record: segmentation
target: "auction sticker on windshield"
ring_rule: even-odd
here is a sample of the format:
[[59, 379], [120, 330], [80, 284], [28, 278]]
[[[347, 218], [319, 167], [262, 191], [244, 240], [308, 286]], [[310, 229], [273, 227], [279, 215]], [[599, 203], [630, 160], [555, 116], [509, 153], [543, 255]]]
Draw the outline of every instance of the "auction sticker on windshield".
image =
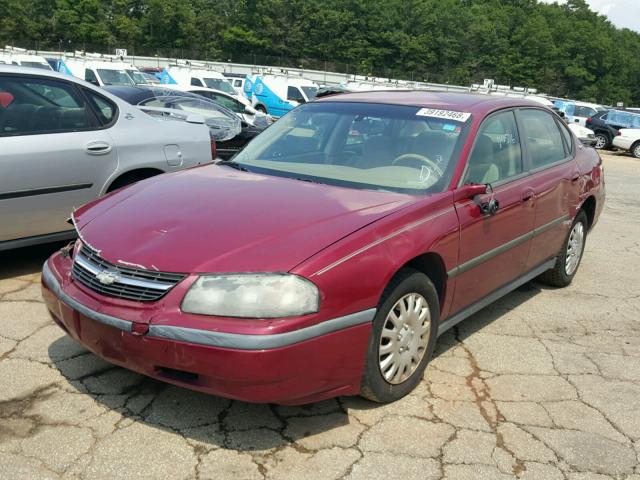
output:
[[421, 116], [451, 120], [462, 122], [466, 122], [471, 115], [471, 113], [437, 109], [431, 108], [421, 108], [415, 115]]

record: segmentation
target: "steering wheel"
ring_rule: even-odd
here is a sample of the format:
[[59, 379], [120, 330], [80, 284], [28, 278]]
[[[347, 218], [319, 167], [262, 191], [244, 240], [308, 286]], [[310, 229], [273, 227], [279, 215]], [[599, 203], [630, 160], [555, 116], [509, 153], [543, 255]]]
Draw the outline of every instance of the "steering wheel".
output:
[[408, 154], [403, 154], [397, 157], [393, 160], [392, 165], [396, 165], [406, 160], [417, 160], [425, 164], [436, 174], [441, 178], [444, 174], [442, 170], [439, 165], [425, 156], [419, 154], [413, 153], [406, 153]]

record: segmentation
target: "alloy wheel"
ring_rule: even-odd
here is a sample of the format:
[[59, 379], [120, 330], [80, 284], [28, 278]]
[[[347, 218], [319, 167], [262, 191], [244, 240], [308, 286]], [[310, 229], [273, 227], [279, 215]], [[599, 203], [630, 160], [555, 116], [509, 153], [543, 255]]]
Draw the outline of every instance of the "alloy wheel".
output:
[[597, 136], [596, 134], [596, 141], [595, 148], [598, 149], [604, 149], [608, 142], [607, 138], [603, 135], [602, 134], [598, 134]]
[[396, 302], [387, 315], [381, 334], [378, 354], [379, 358], [379, 368], [383, 377], [388, 383], [396, 385], [402, 383], [410, 377], [419, 365], [427, 350], [430, 335], [431, 317], [427, 301], [423, 296], [417, 293], [410, 293], [405, 295]]
[[637, 158], [640, 158], [640, 143], [639, 143], [635, 145], [632, 151], [633, 156]]
[[572, 227], [567, 244], [567, 249], [565, 263], [565, 271], [566, 275], [571, 276], [577, 269], [583, 251], [585, 231], [584, 226], [582, 222], [578, 222]]

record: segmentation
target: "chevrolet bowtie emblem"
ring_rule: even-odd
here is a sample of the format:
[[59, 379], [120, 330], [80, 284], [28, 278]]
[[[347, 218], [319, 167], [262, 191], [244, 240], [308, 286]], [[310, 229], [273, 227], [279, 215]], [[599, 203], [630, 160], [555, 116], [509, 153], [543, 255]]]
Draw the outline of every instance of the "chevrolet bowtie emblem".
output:
[[102, 272], [98, 272], [95, 276], [96, 278], [101, 284], [106, 285], [110, 285], [116, 282], [119, 278], [117, 274], [113, 272], [104, 271]]

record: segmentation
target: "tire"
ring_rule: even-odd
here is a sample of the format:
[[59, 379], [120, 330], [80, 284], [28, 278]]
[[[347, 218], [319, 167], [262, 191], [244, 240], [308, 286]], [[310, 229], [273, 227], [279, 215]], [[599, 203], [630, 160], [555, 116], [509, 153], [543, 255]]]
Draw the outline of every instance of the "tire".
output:
[[[439, 301], [436, 289], [430, 279], [419, 271], [407, 268], [399, 271], [389, 283], [382, 295], [378, 310], [374, 319], [361, 386], [361, 396], [372, 401], [382, 403], [392, 402], [403, 397], [413, 390], [421, 380], [425, 369], [433, 353], [437, 337], [437, 328], [439, 321]], [[416, 307], [414, 315], [402, 313], [401, 304], [410, 308], [412, 298]], [[380, 353], [380, 348], [387, 348], [391, 353]], [[423, 335], [418, 336], [420, 326], [425, 329]], [[396, 320], [391, 319], [392, 309]], [[423, 304], [421, 308], [417, 306], [419, 301]]]
[[602, 133], [595, 133], [596, 143], [593, 148], [600, 149], [607, 149], [609, 148], [611, 143], [607, 135], [606, 135]]
[[640, 142], [637, 142], [631, 147], [630, 152], [635, 158], [639, 158], [640, 160]]
[[[538, 279], [542, 282], [551, 286], [558, 287], [565, 287], [569, 285], [577, 272], [582, 259], [586, 242], [588, 227], [587, 215], [581, 210], [576, 216], [563, 245], [562, 251], [557, 258], [555, 266], [551, 269], [541, 275]], [[572, 254], [574, 260], [570, 260]]]

